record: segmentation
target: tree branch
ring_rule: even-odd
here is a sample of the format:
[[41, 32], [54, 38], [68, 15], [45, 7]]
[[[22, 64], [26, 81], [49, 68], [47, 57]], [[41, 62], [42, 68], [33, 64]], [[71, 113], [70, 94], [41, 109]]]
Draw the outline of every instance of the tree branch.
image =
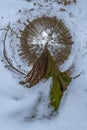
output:
[[6, 40], [7, 36], [10, 26], [11, 25], [9, 25], [6, 31], [3, 42], [3, 48], [4, 46], [3, 51], [3, 53], [4, 57], [10, 68], [11, 68], [15, 71], [23, 75], [27, 75], [25, 73], [20, 71], [20, 70], [15, 67], [14, 66], [9, 59], [7, 55], [6, 49], [6, 45], [4, 44], [6, 44]]

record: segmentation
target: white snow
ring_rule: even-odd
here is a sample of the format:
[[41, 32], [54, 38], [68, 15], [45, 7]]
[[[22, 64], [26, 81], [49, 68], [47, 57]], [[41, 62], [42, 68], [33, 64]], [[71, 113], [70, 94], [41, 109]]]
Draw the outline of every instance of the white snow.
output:
[[[62, 70], [67, 69], [73, 62], [74, 66], [74, 69], [72, 73], [72, 78], [80, 73], [82, 74], [78, 77], [79, 78], [73, 79], [64, 95], [60, 105], [59, 112], [56, 117], [54, 117], [51, 119], [41, 119], [42, 115], [46, 115], [51, 112], [48, 110], [47, 112], [47, 105], [43, 103], [45, 102], [45, 103], [49, 102], [49, 100], [47, 96], [49, 91], [49, 87], [51, 82], [51, 78], [47, 81], [41, 82], [33, 88], [29, 89], [25, 88], [18, 83], [20, 79], [17, 78], [17, 74], [15, 74], [8, 70], [4, 67], [5, 63], [1, 62], [2, 58], [2, 48], [0, 48], [0, 103], [0, 130], [54, 130], [87, 130], [87, 0], [77, 0], [77, 4], [75, 5], [73, 4], [69, 6], [58, 5], [56, 2], [46, 2], [45, 4], [43, 0], [36, 0], [29, 2], [24, 1], [20, 0], [2, 0], [4, 1], [0, 1], [0, 46], [2, 46], [2, 41], [4, 36], [2, 35], [3, 31], [1, 29], [6, 27], [7, 26], [9, 22], [14, 26], [18, 19], [21, 19], [21, 21], [25, 21], [25, 19], [30, 18], [32, 18], [30, 20], [34, 19], [35, 17], [44, 15], [57, 16], [58, 18], [62, 18], [71, 31], [74, 41], [73, 47], [72, 48], [72, 52], [68, 59], [61, 67]], [[39, 99], [41, 94], [43, 94], [42, 102], [40, 106], [35, 105], [35, 104], [38, 100]], [[28, 120], [30, 119], [28, 118], [32, 116], [33, 111], [35, 111], [37, 116], [37, 118], [33, 120]], [[60, 6], [66, 9], [68, 11], [64, 12], [59, 11]], [[33, 3], [37, 1], [37, 5], [34, 7]], [[36, 9], [32, 12], [30, 10], [34, 8]], [[28, 12], [25, 11], [28, 9]], [[21, 12], [18, 11], [21, 10]], [[47, 87], [48, 84], [48, 89]], [[46, 93], [43, 92], [45, 91]]]
[[[36, 44], [37, 42], [40, 46], [40, 44], [45, 45], [47, 43], [48, 39], [48, 35], [46, 31], [42, 31], [41, 33], [41, 37], [39, 38], [38, 36], [38, 38], [35, 36], [32, 41], [31, 44]], [[36, 41], [36, 39], [37, 39], [37, 40]]]
[[42, 35], [43, 44], [46, 44], [47, 42], [48, 34], [44, 31], [43, 30]]

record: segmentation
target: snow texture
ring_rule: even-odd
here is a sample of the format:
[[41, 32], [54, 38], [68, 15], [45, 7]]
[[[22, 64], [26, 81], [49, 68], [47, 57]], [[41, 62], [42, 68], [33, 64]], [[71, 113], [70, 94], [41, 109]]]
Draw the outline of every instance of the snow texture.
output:
[[[87, 25], [87, 0], [77, 0], [77, 5], [73, 4], [68, 6], [60, 5], [55, 1], [51, 1], [45, 2], [45, 0], [35, 0], [27, 2], [28, 1], [16, 0], [4, 0], [0, 2], [0, 130], [39, 130], [37, 129], [44, 130], [59, 130], [87, 130], [87, 83], [86, 85], [87, 79]], [[73, 43], [72, 51], [68, 59], [60, 68], [62, 70], [66, 70], [72, 64], [74, 65], [74, 69], [72, 72], [72, 77], [76, 76], [76, 75], [80, 74], [80, 76], [75, 79], [73, 79], [65, 93], [61, 102], [61, 104], [57, 115], [52, 118], [48, 119], [49, 118], [42, 118], [44, 114], [45, 115], [50, 114], [50, 110], [47, 111], [47, 105], [46, 105], [49, 101], [48, 97], [47, 96], [49, 92], [49, 88], [51, 83], [51, 78], [47, 81], [40, 82], [36, 87], [29, 89], [25, 88], [18, 83], [20, 79], [19, 80], [20, 76], [17, 75], [10, 71], [5, 68], [5, 64], [3, 61], [2, 48], [3, 50], [2, 43], [5, 33], [4, 29], [6, 28], [9, 23], [15, 27], [18, 20], [20, 19], [22, 23], [27, 19], [28, 19], [32, 20], [38, 16], [43, 16], [41, 15], [51, 16], [55, 16], [58, 18], [63, 19], [66, 25], [69, 29], [73, 37], [74, 45]], [[40, 99], [40, 95], [42, 95], [42, 102], [39, 106], [35, 103]], [[35, 111], [36, 118], [31, 120], [30, 118]], [[61, 12], [59, 8], [65, 8], [66, 10], [65, 12]], [[47, 33], [43, 32], [43, 36], [47, 37]], [[21, 25], [16, 27], [23, 28], [25, 28]], [[8, 40], [9, 43], [9, 37], [7, 40]], [[19, 59], [17, 59], [18, 61], [19, 63]], [[10, 56], [10, 51], [9, 54]]]

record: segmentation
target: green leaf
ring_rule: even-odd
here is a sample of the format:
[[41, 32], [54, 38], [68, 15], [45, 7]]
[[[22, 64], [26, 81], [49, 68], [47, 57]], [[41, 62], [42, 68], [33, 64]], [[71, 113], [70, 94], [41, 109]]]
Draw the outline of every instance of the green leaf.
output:
[[54, 61], [52, 56], [51, 56], [49, 52], [48, 53], [48, 60], [47, 69], [45, 77], [47, 79], [50, 77], [52, 77], [52, 84], [50, 88], [50, 107], [51, 105], [54, 109], [54, 111], [58, 110], [62, 96], [63, 96], [63, 92], [67, 87], [71, 81], [71, 78], [69, 76], [68, 77], [66, 73], [62, 72], [61, 73], [57, 66], [55, 61]]

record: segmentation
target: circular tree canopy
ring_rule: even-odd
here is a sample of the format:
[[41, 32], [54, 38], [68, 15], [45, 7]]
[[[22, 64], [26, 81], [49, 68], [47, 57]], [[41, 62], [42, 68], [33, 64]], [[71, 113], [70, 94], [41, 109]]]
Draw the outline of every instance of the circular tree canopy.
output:
[[46, 16], [37, 18], [30, 22], [31, 21], [27, 20], [27, 24], [23, 23], [25, 24], [25, 28], [22, 32], [21, 30], [21, 41], [20, 48], [21, 52], [20, 54], [23, 58], [27, 59], [29, 65], [35, 62], [36, 58], [37, 60], [39, 56], [40, 56], [44, 49], [44, 47], [47, 43], [47, 47], [50, 53], [53, 57], [56, 62], [57, 65], [61, 65], [67, 58], [71, 50], [72, 42], [72, 38], [68, 29], [63, 22], [55, 17], [44, 17]]

